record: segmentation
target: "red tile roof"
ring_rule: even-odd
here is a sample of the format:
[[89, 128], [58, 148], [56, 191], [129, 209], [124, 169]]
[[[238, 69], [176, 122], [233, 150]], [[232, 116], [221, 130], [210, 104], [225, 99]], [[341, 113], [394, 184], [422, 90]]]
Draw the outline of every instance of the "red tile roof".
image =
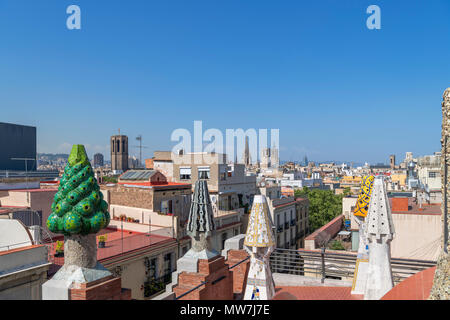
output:
[[424, 270], [413, 275], [404, 280], [397, 285], [384, 296], [380, 300], [427, 300], [430, 294], [432, 286], [435, 273], [436, 267], [431, 267], [431, 268]]
[[276, 293], [273, 300], [283, 300], [287, 298], [291, 300], [294, 297], [299, 300], [362, 300], [364, 296], [360, 295], [351, 295], [351, 287], [337, 287], [315, 286], [301, 286], [297, 287], [289, 286], [276, 287]]

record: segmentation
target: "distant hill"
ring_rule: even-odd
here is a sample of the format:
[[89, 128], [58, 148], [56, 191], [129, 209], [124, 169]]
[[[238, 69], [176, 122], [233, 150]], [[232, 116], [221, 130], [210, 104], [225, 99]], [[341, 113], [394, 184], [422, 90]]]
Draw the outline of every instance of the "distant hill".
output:
[[58, 159], [58, 158], [62, 158], [67, 160], [69, 156], [69, 154], [58, 154], [42, 153], [38, 153], [37, 155], [38, 159], [41, 158], [45, 158], [51, 161], [54, 161]]

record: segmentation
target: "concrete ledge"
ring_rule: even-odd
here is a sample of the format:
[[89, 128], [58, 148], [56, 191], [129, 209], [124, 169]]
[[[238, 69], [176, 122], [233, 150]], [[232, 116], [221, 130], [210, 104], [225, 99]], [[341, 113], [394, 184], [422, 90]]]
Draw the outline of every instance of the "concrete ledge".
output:
[[244, 241], [246, 235], [244, 234], [240, 234], [238, 235], [233, 237], [226, 240], [225, 243], [224, 248], [221, 253], [221, 255], [225, 257], [226, 260], [228, 257], [228, 251], [231, 250], [243, 250]]

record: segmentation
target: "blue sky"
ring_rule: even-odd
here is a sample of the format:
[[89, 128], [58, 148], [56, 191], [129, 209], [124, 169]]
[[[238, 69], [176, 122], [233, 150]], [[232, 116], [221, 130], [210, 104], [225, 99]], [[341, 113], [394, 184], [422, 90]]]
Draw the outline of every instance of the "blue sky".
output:
[[[193, 130], [193, 120], [202, 120], [204, 129], [249, 128], [280, 128], [280, 159], [285, 160], [300, 160], [306, 153], [311, 161], [344, 160], [359, 162], [386, 162], [392, 152], [402, 161], [406, 150], [418, 155], [430, 154], [440, 149], [441, 102], [443, 92], [450, 84], [450, 0], [411, 1], [345, 0], [340, 1], [260, 0], [190, 0], [128, 1], [0, 0], [0, 121], [37, 126], [39, 152], [69, 152], [71, 144], [86, 144], [89, 155], [101, 151], [109, 160], [109, 137], [119, 129], [132, 140], [139, 134], [143, 135], [146, 157], [152, 156], [154, 150], [170, 150], [176, 143], [170, 141], [171, 132], [178, 127]], [[366, 9], [371, 3], [381, 7], [381, 30], [366, 29]], [[68, 30], [66, 9], [71, 3], [81, 7], [82, 30]], [[138, 148], [131, 148], [130, 154], [138, 154]]]

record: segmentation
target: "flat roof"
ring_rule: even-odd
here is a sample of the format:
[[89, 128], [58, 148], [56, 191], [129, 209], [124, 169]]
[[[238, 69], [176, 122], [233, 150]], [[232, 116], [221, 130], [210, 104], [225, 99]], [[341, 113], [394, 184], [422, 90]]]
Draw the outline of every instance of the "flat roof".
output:
[[[97, 248], [97, 260], [100, 261], [119, 256], [123, 254], [165, 242], [177, 242], [174, 238], [159, 235], [151, 233], [150, 235], [143, 233], [126, 230], [121, 231], [120, 229], [107, 228], [102, 230], [96, 235], [96, 239], [98, 245], [98, 237], [101, 235], [106, 235], [107, 237], [105, 244], [105, 248]], [[60, 265], [64, 264], [64, 257], [54, 257], [54, 264]], [[53, 256], [56, 250], [56, 245], [53, 245], [50, 250], [50, 254]]]
[[161, 183], [141, 182], [118, 182], [119, 185], [127, 187], [127, 186], [134, 187], [132, 186], [139, 187], [143, 187], [160, 188], [181, 187], [190, 188], [191, 184], [186, 183], [168, 182]]
[[18, 192], [33, 192], [31, 193], [38, 192], [53, 192], [57, 191], [56, 189], [42, 188], [36, 188], [32, 189], [8, 189], [0, 190], [1, 191]]
[[[410, 197], [409, 199], [408, 197], [408, 208], [412, 208], [410, 210], [406, 211], [396, 211], [392, 210], [392, 214], [402, 214], [423, 215], [441, 215], [441, 210], [440, 203], [438, 204], [422, 204], [422, 208], [420, 208], [418, 204], [413, 200], [415, 199]], [[393, 208], [392, 204], [393, 198], [390, 198], [389, 201], [390, 201], [391, 209]]]

